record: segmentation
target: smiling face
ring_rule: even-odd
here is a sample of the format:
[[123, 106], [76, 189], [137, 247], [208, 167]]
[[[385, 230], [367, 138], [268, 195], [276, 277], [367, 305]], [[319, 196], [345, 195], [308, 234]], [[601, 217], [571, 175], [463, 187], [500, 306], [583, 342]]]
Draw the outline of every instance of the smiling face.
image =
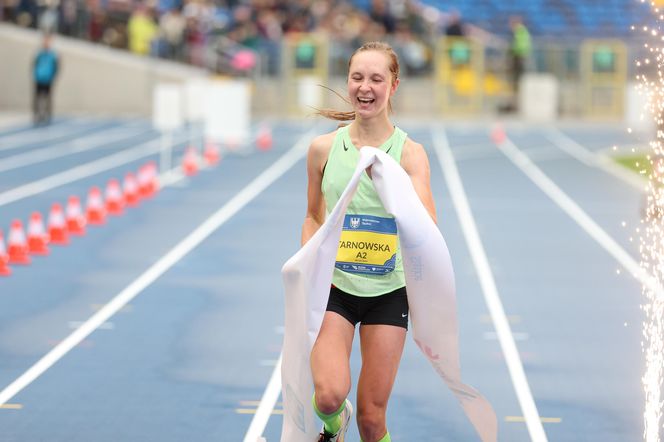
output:
[[378, 50], [365, 50], [358, 52], [353, 56], [349, 67], [348, 84], [348, 92], [351, 103], [357, 115], [363, 118], [368, 118], [387, 113], [390, 98], [396, 91], [399, 81], [390, 68], [391, 58], [386, 52]]

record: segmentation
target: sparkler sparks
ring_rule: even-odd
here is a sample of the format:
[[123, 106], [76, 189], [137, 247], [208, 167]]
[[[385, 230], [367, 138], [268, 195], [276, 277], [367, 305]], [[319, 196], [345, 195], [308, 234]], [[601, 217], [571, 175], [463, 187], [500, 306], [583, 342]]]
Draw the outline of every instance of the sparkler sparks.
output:
[[641, 228], [636, 229], [640, 241], [641, 269], [652, 278], [653, 284], [643, 284], [644, 301], [641, 307], [644, 313], [642, 349], [644, 353], [646, 365], [642, 381], [645, 395], [644, 422], [644, 430], [643, 437], [646, 442], [660, 442], [662, 410], [662, 380], [664, 364], [664, 297], [661, 293], [664, 277], [664, 78], [664, 48], [658, 45], [663, 39], [657, 35], [661, 33], [662, 14], [653, 1], [651, 5], [655, 17], [660, 19], [652, 26], [642, 28], [644, 34], [650, 41], [643, 45], [647, 55], [643, 59], [636, 62], [636, 66], [645, 72], [638, 74], [639, 87], [646, 98], [647, 107], [654, 119], [657, 127], [656, 138], [649, 143], [651, 151], [646, 160], [651, 166], [648, 172], [644, 169], [641, 174], [648, 174], [648, 183], [646, 188], [647, 206], [641, 222]]

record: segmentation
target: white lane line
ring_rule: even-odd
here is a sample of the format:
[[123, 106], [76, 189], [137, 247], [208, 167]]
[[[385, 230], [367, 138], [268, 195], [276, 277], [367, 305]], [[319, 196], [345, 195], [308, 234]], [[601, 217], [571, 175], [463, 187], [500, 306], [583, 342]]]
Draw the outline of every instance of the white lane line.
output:
[[[99, 159], [26, 184], [20, 186], [4, 192], [0, 193], [0, 206], [2, 206], [69, 183], [73, 182], [151, 155], [159, 152], [160, 146], [159, 140], [152, 140], [143, 143], [134, 148], [113, 154]], [[181, 136], [174, 140], [174, 144], [178, 144], [187, 140], [186, 136]]]
[[630, 171], [616, 163], [609, 155], [594, 153], [563, 133], [558, 129], [553, 128], [546, 136], [559, 148], [580, 162], [590, 167], [598, 168], [608, 173], [621, 180], [640, 191], [644, 191], [647, 185], [647, 179]]
[[[631, 143], [627, 144], [627, 143], [620, 145], [620, 153], [625, 153], [626, 150], [628, 155], [637, 154], [643, 154], [652, 152], [652, 148], [649, 146], [649, 142], [645, 142]], [[595, 151], [599, 154], [609, 156], [619, 153], [617, 150], [618, 146], [612, 146], [608, 147], [602, 147]]]
[[314, 134], [313, 130], [306, 134], [287, 152], [199, 226], [104, 306], [20, 376], [0, 392], [0, 406], [6, 403], [40, 376], [132, 300], [197, 246], [286, 172], [305, 155], [307, 146]]
[[150, 130], [125, 129], [127, 128], [118, 129], [116, 128], [102, 132], [98, 132], [89, 136], [77, 139], [63, 141], [45, 148], [33, 150], [20, 154], [0, 159], [0, 172], [11, 170], [77, 153], [95, 149], [128, 139], [137, 137], [143, 134], [147, 134]]
[[476, 268], [486, 303], [489, 310], [518, 400], [532, 441], [537, 442], [546, 442], [547, 438], [534, 400], [525, 373], [514, 338], [499, 295], [491, 268], [478, 231], [459, 173], [444, 130], [432, 130], [434, 145], [440, 166], [443, 171], [472, 259]]
[[[512, 332], [512, 336], [515, 341], [524, 341], [529, 339], [529, 335], [528, 333], [520, 332]], [[495, 332], [485, 332], [482, 337], [486, 340], [495, 340], [499, 339], [498, 334]]]
[[281, 391], [281, 369], [282, 355], [280, 355], [267, 386], [245, 436], [242, 442], [257, 442], [261, 437], [269, 419], [274, 409]]
[[[98, 329], [103, 330], [114, 330], [115, 326], [113, 322], [105, 322], [101, 324], [100, 324], [98, 328]], [[81, 327], [84, 323], [83, 321], [70, 321], [69, 320], [68, 325], [70, 329], [77, 329]]]
[[101, 122], [81, 121], [77, 120], [75, 121], [67, 122], [65, 127], [59, 126], [55, 128], [50, 127], [44, 128], [40, 128], [6, 136], [0, 137], [0, 151], [10, 150], [22, 148], [26, 145], [38, 142], [45, 142], [55, 138], [59, 138], [66, 135], [75, 136], [79, 132], [86, 129], [102, 129], [107, 123]]
[[624, 267], [630, 273], [642, 283], [648, 286], [653, 292], [662, 294], [661, 288], [652, 277], [643, 270], [638, 262], [609, 235], [545, 174], [531, 161], [529, 157], [519, 150], [509, 138], [505, 138], [504, 142], [499, 145], [500, 150], [529, 178], [585, 231], [589, 235]]

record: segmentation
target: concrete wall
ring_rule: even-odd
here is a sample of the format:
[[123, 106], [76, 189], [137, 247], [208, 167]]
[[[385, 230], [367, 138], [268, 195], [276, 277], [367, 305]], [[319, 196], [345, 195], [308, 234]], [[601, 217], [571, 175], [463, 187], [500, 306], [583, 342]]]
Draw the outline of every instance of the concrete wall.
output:
[[[55, 36], [53, 46], [60, 56], [61, 68], [54, 90], [54, 107], [56, 113], [82, 112], [96, 114], [149, 116], [151, 112], [153, 85], [159, 81], [181, 82], [194, 76], [207, 76], [207, 71], [174, 63], [137, 56], [129, 53], [82, 41]], [[0, 110], [26, 111], [30, 109], [33, 84], [31, 75], [32, 61], [41, 44], [41, 36], [38, 32], [0, 23]]]

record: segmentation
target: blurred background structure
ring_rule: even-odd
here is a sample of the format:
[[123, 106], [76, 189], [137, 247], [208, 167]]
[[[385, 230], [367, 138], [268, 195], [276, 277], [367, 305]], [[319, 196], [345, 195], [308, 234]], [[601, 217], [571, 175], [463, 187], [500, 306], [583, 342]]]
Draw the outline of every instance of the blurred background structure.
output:
[[[639, 35], [631, 29], [651, 22], [650, 4], [627, 0], [592, 1], [544, 0], [499, 1], [329, 0], [146, 0], [3, 0], [0, 12], [0, 49], [3, 86], [0, 96], [0, 108], [24, 108], [27, 102], [26, 58], [35, 51], [39, 40], [31, 35], [39, 30], [61, 34], [56, 43], [63, 57], [62, 84], [56, 92], [56, 110], [147, 114], [151, 93], [149, 83], [156, 78], [180, 81], [189, 76], [210, 74], [251, 79], [254, 90], [252, 108], [258, 113], [306, 114], [311, 106], [340, 104], [333, 94], [314, 85], [322, 84], [342, 92], [348, 57], [365, 40], [388, 40], [401, 56], [406, 93], [400, 93], [394, 108], [398, 113], [437, 116], [474, 116], [521, 110], [522, 116], [540, 120], [561, 117], [627, 119], [631, 124], [643, 107], [631, 85], [633, 62], [644, 49]], [[521, 48], [524, 74], [515, 76], [515, 39], [509, 22], [520, 20], [530, 40]], [[98, 96], [116, 86], [127, 93], [127, 98]], [[132, 52], [134, 57], [121, 56], [105, 48]], [[98, 84], [108, 84], [105, 91], [99, 91]]]

